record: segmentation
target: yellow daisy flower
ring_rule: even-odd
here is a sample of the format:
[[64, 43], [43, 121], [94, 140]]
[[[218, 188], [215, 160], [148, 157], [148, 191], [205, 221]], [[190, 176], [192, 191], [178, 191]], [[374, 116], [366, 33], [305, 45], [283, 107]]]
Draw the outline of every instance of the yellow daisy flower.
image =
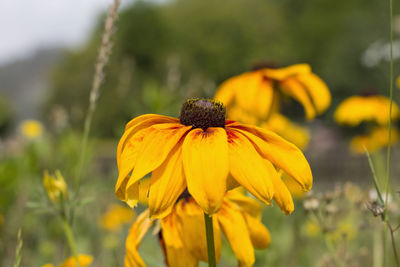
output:
[[324, 82], [316, 75], [311, 70], [309, 64], [298, 64], [287, 67], [277, 69], [269, 68], [262, 68], [233, 77], [224, 82], [218, 89], [215, 98], [223, 103], [227, 106], [228, 116], [236, 120], [238, 120], [235, 116], [235, 108], [238, 107], [247, 113], [256, 115], [259, 119], [265, 119], [279, 110], [280, 102], [282, 95], [286, 95], [298, 101], [303, 107], [305, 111], [305, 115], [308, 120], [312, 119], [317, 115], [321, 114], [329, 107], [331, 100], [331, 96], [329, 90]]
[[[78, 259], [80, 267], [84, 267], [88, 266], [92, 263], [93, 259], [93, 257], [89, 255], [82, 254], [78, 254]], [[58, 265], [58, 267], [77, 267], [76, 261], [75, 257], [71, 256], [63, 263]], [[42, 267], [54, 267], [54, 265], [52, 264], [44, 264], [46, 265], [42, 265]]]
[[[346, 99], [341, 103], [340, 103], [335, 112], [334, 117], [337, 123], [341, 124], [355, 127], [365, 121], [375, 122], [381, 125], [387, 125], [389, 122], [389, 117], [390, 99], [384, 96], [376, 95], [370, 95], [368, 96], [353, 96]], [[396, 121], [399, 117], [399, 109], [396, 103], [393, 101], [392, 114], [392, 119]]]
[[[360, 154], [365, 154], [365, 148], [371, 153], [372, 153], [384, 147], [387, 147], [389, 139], [388, 132], [389, 131], [387, 127], [374, 127], [368, 135], [359, 135], [352, 138], [350, 142], [350, 149], [353, 153]], [[394, 145], [398, 142], [399, 137], [399, 133], [396, 128], [392, 128], [391, 137], [391, 144]]]
[[272, 198], [280, 200], [291, 198], [288, 190], [278, 175], [274, 165], [292, 177], [307, 191], [312, 187], [312, 174], [308, 163], [300, 149], [271, 131], [225, 119], [225, 108], [221, 103], [210, 100], [200, 99], [192, 99], [184, 103], [179, 119], [151, 114], [139, 116], [128, 123], [118, 145], [117, 152], [117, 160], [119, 175], [115, 190], [117, 197], [131, 205], [135, 205], [139, 199], [142, 178], [152, 172], [149, 185], [148, 198], [149, 211], [152, 218], [160, 218], [169, 214], [178, 198], [186, 189], [204, 211], [210, 215], [216, 213], [222, 206], [224, 196], [226, 191], [240, 184], [256, 197], [265, 203], [269, 204]]
[[37, 138], [42, 135], [43, 131], [43, 127], [41, 123], [39, 121], [35, 120], [24, 120], [20, 125], [20, 130], [23, 136], [29, 139], [33, 139]]
[[[261, 207], [258, 202], [235, 191], [231, 191], [226, 194], [221, 208], [213, 217], [213, 221], [215, 245], [216, 257], [218, 262], [220, 257], [221, 243], [221, 229], [231, 246], [233, 251], [238, 259], [239, 265], [244, 267], [253, 265], [255, 260], [254, 253], [254, 248], [263, 249], [269, 246], [270, 240], [270, 235], [268, 230], [261, 222]], [[178, 201], [169, 215], [160, 220], [160, 231], [158, 235], [164, 253], [167, 266], [176, 267], [185, 267], [198, 266], [199, 261], [208, 262], [206, 237], [203, 232], [198, 229], [205, 229], [203, 210], [190, 196], [186, 196]], [[147, 210], [140, 215], [132, 226], [126, 241], [126, 246], [125, 267], [142, 267], [146, 266], [138, 252], [140, 244], [144, 236], [155, 221], [149, 218], [149, 210]]]
[[46, 191], [50, 200], [54, 203], [60, 202], [60, 198], [64, 199], [64, 200], [68, 198], [68, 187], [60, 171], [56, 170], [55, 175], [50, 175], [47, 170], [44, 173], [43, 180], [43, 184]]
[[111, 231], [115, 231], [121, 228], [122, 225], [129, 223], [133, 220], [134, 216], [134, 212], [129, 208], [119, 205], [114, 204], [109, 207], [106, 213], [101, 216], [100, 223], [101, 227], [107, 230]]

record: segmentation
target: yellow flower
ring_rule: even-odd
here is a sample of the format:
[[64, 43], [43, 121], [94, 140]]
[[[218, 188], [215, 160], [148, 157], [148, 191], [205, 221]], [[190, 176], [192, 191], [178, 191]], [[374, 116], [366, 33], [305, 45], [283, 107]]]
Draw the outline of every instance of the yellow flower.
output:
[[24, 136], [29, 139], [34, 139], [42, 135], [43, 131], [43, 127], [41, 123], [39, 121], [33, 120], [24, 120], [20, 125], [20, 130], [23, 135]]
[[110, 206], [105, 214], [101, 217], [100, 222], [101, 227], [107, 230], [114, 231], [120, 229], [123, 224], [125, 224], [129, 223], [133, 220], [134, 216], [134, 212], [129, 208], [119, 205], [115, 205], [115, 204]]
[[268, 205], [272, 199], [285, 202], [291, 200], [290, 193], [278, 175], [274, 165], [293, 177], [307, 192], [312, 186], [312, 175], [309, 165], [302, 152], [294, 145], [270, 131], [250, 125], [242, 124], [225, 119], [225, 109], [222, 104], [211, 100], [191, 99], [183, 105], [179, 119], [151, 114], [140, 116], [127, 123], [124, 133], [119, 142], [117, 152], [117, 160], [119, 175], [115, 190], [118, 197], [130, 205], [136, 205], [142, 188], [141, 179], [147, 174], [152, 173], [147, 195], [150, 214], [151, 218], [160, 218], [166, 216], [171, 210], [175, 202], [186, 188], [190, 194], [207, 214], [212, 215], [220, 210], [225, 193], [235, 185], [240, 184], [256, 197]]
[[310, 120], [322, 113], [329, 107], [331, 100], [331, 96], [329, 90], [326, 85], [318, 76], [311, 72], [311, 67], [307, 64], [297, 64], [288, 67], [276, 69], [268, 68], [259, 69], [233, 77], [224, 82], [218, 89], [215, 98], [223, 103], [227, 106], [228, 116], [236, 120], [240, 120], [232, 115], [231, 110], [237, 106], [245, 112], [256, 115], [259, 119], [265, 119], [275, 112], [279, 110], [281, 94], [287, 95], [300, 103], [304, 107], [306, 118]]
[[[91, 264], [93, 260], [93, 257], [89, 255], [82, 254], [78, 254], [78, 259], [80, 267], [85, 267]], [[75, 257], [71, 256], [63, 263], [58, 265], [58, 267], [77, 267], [76, 261]], [[54, 267], [54, 265], [52, 264], [46, 264], [41, 267]]]
[[[365, 121], [373, 121], [381, 125], [387, 125], [389, 122], [389, 115], [390, 101], [387, 97], [376, 95], [372, 95], [370, 96], [353, 96], [346, 99], [338, 106], [335, 112], [334, 117], [337, 123], [346, 125], [351, 126], [356, 126]], [[399, 109], [396, 103], [393, 101], [392, 116], [393, 121], [399, 119]]]
[[[231, 191], [225, 197], [221, 208], [213, 217], [213, 221], [215, 245], [215, 249], [217, 261], [219, 262], [221, 246], [221, 229], [230, 244], [238, 260], [240, 266], [244, 267], [253, 265], [255, 260], [254, 253], [254, 248], [261, 249], [268, 247], [270, 240], [270, 235], [268, 230], [261, 222], [261, 207], [258, 202], [237, 192]], [[159, 233], [160, 243], [164, 252], [167, 266], [174, 267], [187, 267], [198, 266], [198, 261], [208, 261], [204, 218], [203, 211], [190, 196], [182, 198], [178, 201], [172, 211], [168, 216], [161, 219], [161, 229]], [[132, 226], [126, 241], [126, 246], [125, 267], [142, 267], [146, 266], [138, 252], [139, 246], [144, 236], [154, 222], [149, 217], [149, 210], [147, 210], [140, 215]]]
[[[353, 153], [360, 154], [365, 154], [365, 148], [371, 153], [376, 151], [388, 145], [389, 138], [388, 133], [389, 131], [387, 127], [376, 127], [367, 135], [359, 135], [352, 138], [350, 144], [350, 149]], [[391, 133], [391, 144], [393, 145], [397, 143], [399, 138], [399, 134], [397, 128], [392, 128]]]
[[276, 133], [287, 140], [291, 142], [301, 149], [305, 149], [307, 147], [310, 137], [309, 132], [304, 128], [298, 125], [293, 123], [286, 117], [279, 113], [273, 113], [267, 121], [261, 124], [261, 127]]
[[54, 203], [56, 203], [60, 201], [60, 199], [64, 200], [68, 198], [68, 187], [61, 173], [57, 170], [54, 175], [50, 175], [47, 170], [44, 172], [43, 183], [44, 187], [47, 193], [50, 200]]

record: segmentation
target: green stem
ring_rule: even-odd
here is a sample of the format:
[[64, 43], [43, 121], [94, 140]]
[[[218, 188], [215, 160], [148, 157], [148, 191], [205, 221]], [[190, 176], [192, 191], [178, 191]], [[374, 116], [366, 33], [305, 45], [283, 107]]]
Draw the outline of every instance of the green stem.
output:
[[207, 241], [208, 257], [208, 261], [209, 267], [216, 267], [216, 263], [215, 250], [214, 243], [213, 224], [212, 217], [204, 213], [205, 224], [206, 228], [206, 237]]
[[387, 207], [388, 203], [389, 187], [390, 165], [391, 147], [391, 139], [392, 117], [393, 91], [393, 28], [393, 1], [389, 0], [390, 20], [390, 77], [390, 98], [389, 121], [389, 131], [388, 136], [387, 159], [386, 166], [385, 189], [385, 199], [384, 220], [385, 224], [384, 233], [384, 261], [386, 261], [386, 237], [388, 217]]
[[69, 224], [66, 219], [62, 219], [64, 231], [67, 239], [68, 244], [70, 248], [71, 252], [74, 257], [76, 261], [76, 265], [79, 267], [80, 267], [80, 264], [78, 259], [78, 255], [75, 243], [75, 241], [72, 230]]

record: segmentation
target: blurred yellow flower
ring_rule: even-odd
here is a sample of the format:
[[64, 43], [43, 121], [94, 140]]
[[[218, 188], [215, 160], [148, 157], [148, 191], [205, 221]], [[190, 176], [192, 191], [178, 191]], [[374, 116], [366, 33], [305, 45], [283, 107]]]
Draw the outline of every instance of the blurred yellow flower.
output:
[[218, 212], [222, 206], [224, 196], [231, 184], [241, 185], [248, 191], [266, 204], [270, 204], [271, 200], [291, 198], [289, 192], [277, 173], [275, 166], [294, 178], [307, 192], [312, 186], [312, 174], [308, 163], [300, 149], [271, 131], [225, 119], [225, 108], [221, 103], [205, 99], [191, 99], [184, 103], [179, 119], [151, 114], [139, 116], [128, 123], [117, 149], [117, 161], [119, 176], [115, 189], [117, 197], [131, 205], [135, 205], [141, 198], [141, 193], [144, 186], [142, 182], [144, 176], [151, 173], [148, 192], [144, 195], [148, 200], [150, 214], [152, 218], [162, 218], [169, 214], [180, 195], [187, 190], [205, 212], [210, 215]]
[[[84, 267], [88, 266], [92, 263], [93, 259], [93, 257], [89, 255], [82, 254], [78, 254], [78, 259], [80, 267]], [[76, 261], [75, 257], [71, 256], [63, 263], [58, 265], [58, 267], [77, 267]], [[54, 265], [52, 264], [44, 264], [46, 265], [42, 265], [42, 267], [54, 267]]]
[[261, 124], [261, 127], [276, 133], [285, 139], [291, 142], [301, 149], [303, 150], [307, 147], [310, 137], [309, 132], [304, 128], [296, 124], [291, 122], [288, 118], [279, 113], [273, 113], [267, 121]]
[[[216, 257], [219, 262], [221, 246], [221, 230], [225, 235], [232, 248], [238, 260], [240, 266], [244, 267], [253, 265], [255, 260], [254, 253], [254, 248], [263, 249], [269, 246], [270, 240], [270, 235], [268, 230], [261, 222], [261, 207], [258, 202], [235, 191], [229, 191], [223, 201], [222, 207], [213, 217], [213, 221]], [[161, 219], [161, 229], [159, 233], [159, 237], [162, 248], [165, 255], [167, 266], [174, 267], [180, 267], [197, 266], [199, 261], [208, 261], [203, 210], [190, 196], [181, 199], [177, 202], [172, 211], [168, 216]], [[125, 267], [144, 267], [146, 265], [138, 253], [139, 246], [144, 236], [155, 221], [149, 218], [149, 210], [147, 210], [140, 215], [132, 226], [126, 241], [126, 246]]]
[[344, 221], [340, 221], [336, 227], [337, 228], [332, 231], [327, 233], [327, 236], [330, 240], [334, 242], [338, 242], [344, 240], [352, 240], [356, 236], [358, 229], [352, 223]]
[[23, 136], [29, 139], [34, 139], [42, 135], [43, 131], [43, 127], [41, 123], [39, 121], [35, 120], [24, 120], [20, 125], [20, 130]]
[[[378, 95], [371, 95], [369, 96], [353, 96], [346, 99], [340, 103], [336, 110], [334, 114], [334, 118], [337, 123], [350, 126], [356, 126], [365, 121], [373, 121], [381, 125], [387, 125], [389, 122], [389, 116], [390, 100], [386, 97]], [[399, 109], [396, 103], [393, 101], [392, 116], [393, 121], [399, 119]]]
[[308, 220], [305, 224], [305, 234], [309, 237], [316, 237], [322, 233], [322, 230], [319, 224], [313, 220]]
[[60, 171], [58, 169], [55, 173], [55, 175], [50, 175], [46, 169], [44, 172], [43, 180], [43, 184], [49, 198], [53, 203], [57, 203], [61, 200], [59, 199], [64, 200], [68, 198], [68, 187]]
[[[389, 129], [386, 127], [377, 127], [372, 129], [372, 131], [367, 135], [359, 135], [352, 138], [350, 144], [350, 149], [353, 153], [360, 154], [365, 154], [365, 149], [372, 153], [388, 145], [389, 138], [388, 133]], [[392, 128], [391, 133], [391, 144], [394, 145], [398, 142], [399, 137], [399, 133], [396, 128]]]
[[[288, 67], [275, 69], [271, 68], [262, 68], [233, 77], [224, 82], [218, 89], [214, 98], [224, 103], [227, 107], [228, 117], [240, 121], [235, 115], [235, 107], [238, 107], [247, 113], [255, 115], [259, 119], [264, 120], [279, 110], [281, 98], [281, 94], [289, 96], [299, 102], [303, 107], [305, 111], [305, 115], [308, 120], [312, 120], [317, 115], [321, 114], [329, 107], [331, 100], [330, 92], [325, 83], [316, 75], [311, 71], [311, 67], [307, 64], [297, 64]], [[241, 122], [250, 123], [247, 120]]]
[[100, 223], [101, 227], [107, 230], [111, 231], [115, 231], [120, 229], [122, 225], [129, 223], [133, 220], [134, 216], [134, 213], [132, 209], [127, 207], [115, 204], [112, 204], [108, 209], [106, 213], [102, 215], [100, 219]]

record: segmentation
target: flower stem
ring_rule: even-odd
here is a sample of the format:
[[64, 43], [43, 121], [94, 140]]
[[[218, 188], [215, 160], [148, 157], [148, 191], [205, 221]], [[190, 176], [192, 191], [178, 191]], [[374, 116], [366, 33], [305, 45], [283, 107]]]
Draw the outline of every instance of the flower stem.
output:
[[[390, 97], [389, 122], [389, 127], [388, 140], [386, 169], [385, 186], [385, 199], [384, 208], [385, 206], [384, 213], [384, 219], [385, 225], [387, 225], [388, 219], [388, 214], [387, 207], [388, 203], [389, 187], [390, 167], [391, 145], [391, 140], [392, 118], [392, 114], [393, 92], [393, 1], [389, 0], [389, 11], [390, 15], [389, 17], [390, 21], [389, 26], [390, 24], [390, 68], [389, 66], [390, 72], [390, 81], [389, 85]], [[384, 265], [385, 267], [386, 261], [386, 238], [387, 226], [384, 229], [384, 261], [385, 259]]]
[[62, 219], [64, 231], [67, 239], [68, 244], [70, 248], [71, 252], [74, 257], [76, 262], [76, 266], [80, 267], [80, 264], [78, 259], [78, 255], [75, 243], [75, 239], [74, 238], [73, 233], [69, 224], [66, 219]]
[[204, 215], [206, 231], [207, 246], [208, 252], [208, 261], [209, 267], [215, 267], [216, 265], [215, 249], [214, 244], [213, 224], [212, 217], [204, 213]]

